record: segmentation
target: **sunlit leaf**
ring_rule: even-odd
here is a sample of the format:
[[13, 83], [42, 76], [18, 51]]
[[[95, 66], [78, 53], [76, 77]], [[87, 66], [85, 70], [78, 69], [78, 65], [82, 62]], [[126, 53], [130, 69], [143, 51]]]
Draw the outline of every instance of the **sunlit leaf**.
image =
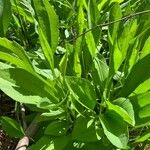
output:
[[66, 82], [71, 94], [75, 99], [77, 101], [82, 105], [87, 108], [92, 109], [93, 109], [96, 103], [96, 94], [92, 85], [89, 81], [84, 79], [73, 77], [66, 77]]
[[140, 60], [135, 64], [131, 70], [131, 71], [126, 80], [125, 79], [125, 83], [121, 91], [121, 96], [125, 97], [132, 93], [136, 88], [137, 87], [142, 83], [148, 79], [150, 78], [150, 66], [149, 68], [150, 62], [150, 54], [146, 56]]
[[142, 50], [141, 53], [140, 57], [141, 59], [147, 55], [150, 54], [150, 36], [146, 41]]
[[105, 134], [111, 143], [117, 147], [122, 149], [126, 149], [127, 148], [128, 138], [128, 133], [127, 124], [115, 113], [111, 111], [109, 111], [105, 113], [105, 115], [100, 118], [101, 123]]
[[114, 111], [115, 112], [123, 118], [123, 120], [130, 124], [134, 126], [135, 122], [134, 117], [134, 113], [132, 105], [128, 99], [120, 98], [115, 100], [114, 99], [113, 104], [109, 102], [107, 102], [108, 108], [108, 110]]
[[143, 126], [150, 123], [150, 112], [149, 114], [150, 106], [150, 92], [146, 92], [146, 93], [141, 94], [133, 96], [132, 96], [129, 98], [131, 102], [134, 109], [135, 115], [135, 122], [136, 124], [134, 125], [139, 126]]
[[58, 38], [59, 34], [58, 29], [58, 18], [53, 7], [53, 5], [52, 7], [48, 0], [40, 1], [42, 0], [33, 0], [33, 4], [37, 19], [40, 27], [42, 31], [44, 36], [50, 45], [51, 49], [52, 49], [53, 53], [57, 50], [56, 49], [58, 42]]

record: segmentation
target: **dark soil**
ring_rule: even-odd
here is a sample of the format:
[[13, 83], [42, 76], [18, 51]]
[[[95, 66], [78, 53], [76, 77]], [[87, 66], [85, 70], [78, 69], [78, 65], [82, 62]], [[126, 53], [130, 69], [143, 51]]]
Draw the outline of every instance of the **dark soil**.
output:
[[[15, 118], [15, 112], [14, 110], [15, 106], [15, 102], [12, 100], [2, 92], [0, 90], [0, 116], [7, 116]], [[8, 136], [4, 130], [2, 128], [0, 124], [0, 150], [14, 150], [17, 142], [17, 139], [12, 138]]]

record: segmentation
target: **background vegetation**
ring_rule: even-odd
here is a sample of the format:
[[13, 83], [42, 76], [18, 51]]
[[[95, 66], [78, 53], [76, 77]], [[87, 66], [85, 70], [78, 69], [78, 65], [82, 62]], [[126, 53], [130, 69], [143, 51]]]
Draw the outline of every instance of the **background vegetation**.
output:
[[[16, 144], [20, 138], [25, 138], [25, 143], [20, 142], [17, 147], [22, 146], [28, 147], [29, 150], [72, 150], [76, 149], [89, 150], [96, 150], [100, 149], [104, 150], [123, 149], [139, 150], [148, 149], [150, 141], [150, 46], [150, 0], [0, 0], [0, 79], [1, 101], [0, 111], [1, 115], [0, 119], [1, 135], [1, 149], [4, 149], [3, 144], [4, 133], [8, 136], [13, 138], [13, 145], [5, 149], [15, 149]], [[27, 141], [30, 140], [30, 145]]]

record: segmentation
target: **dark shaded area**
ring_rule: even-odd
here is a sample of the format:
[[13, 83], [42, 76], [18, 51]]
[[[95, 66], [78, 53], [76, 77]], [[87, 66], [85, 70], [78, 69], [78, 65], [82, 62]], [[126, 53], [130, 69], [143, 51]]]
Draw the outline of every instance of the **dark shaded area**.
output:
[[[0, 116], [7, 116], [15, 118], [13, 117], [15, 117], [15, 113], [14, 109], [15, 107], [15, 102], [13, 101], [1, 91], [0, 92]], [[9, 137], [3, 129], [2, 128], [0, 123], [0, 150], [14, 150], [18, 140], [14, 138]]]

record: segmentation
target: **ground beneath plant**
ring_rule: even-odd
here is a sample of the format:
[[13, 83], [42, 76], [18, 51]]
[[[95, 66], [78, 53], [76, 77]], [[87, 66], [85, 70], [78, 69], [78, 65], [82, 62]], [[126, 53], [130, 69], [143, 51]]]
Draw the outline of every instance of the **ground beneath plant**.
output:
[[[7, 96], [2, 92], [0, 90], [0, 116], [7, 116], [15, 118], [15, 105], [14, 101], [13, 101]], [[16, 146], [16, 144], [18, 140], [13, 138], [9, 137], [6, 133], [1, 127], [0, 125], [0, 150], [14, 150]]]

